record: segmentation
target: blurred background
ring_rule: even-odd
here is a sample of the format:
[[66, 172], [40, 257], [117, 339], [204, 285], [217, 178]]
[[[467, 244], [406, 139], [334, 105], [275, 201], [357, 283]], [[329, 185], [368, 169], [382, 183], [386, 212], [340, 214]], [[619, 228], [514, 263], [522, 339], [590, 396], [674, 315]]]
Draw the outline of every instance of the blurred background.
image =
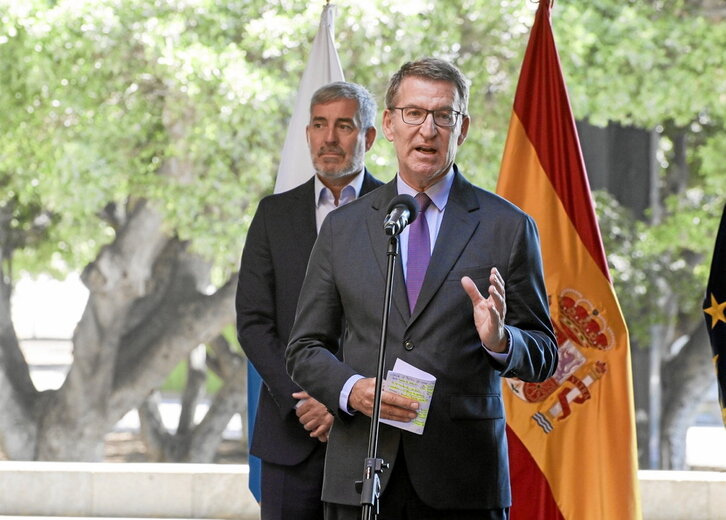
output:
[[[233, 330], [237, 264], [257, 201], [272, 191], [288, 118], [323, 6], [300, 1], [123, 0], [0, 1], [0, 364], [0, 450], [3, 458], [23, 460], [104, 460], [121, 432], [134, 444], [131, 460], [186, 461], [245, 460], [246, 365]], [[702, 305], [719, 218], [726, 201], [726, 23], [726, 8], [719, 0], [569, 0], [554, 4], [552, 23], [581, 143], [612, 276], [631, 336], [640, 468], [726, 470], [726, 445]], [[428, 54], [452, 60], [471, 79], [471, 131], [456, 161], [481, 186], [494, 190], [520, 67], [536, 5], [524, 0], [397, 1], [371, 0], [364, 5], [339, 2], [334, 35], [346, 79], [367, 85], [382, 106], [386, 82], [402, 63]], [[368, 155], [367, 166], [382, 180], [395, 175], [392, 147], [380, 138]]]

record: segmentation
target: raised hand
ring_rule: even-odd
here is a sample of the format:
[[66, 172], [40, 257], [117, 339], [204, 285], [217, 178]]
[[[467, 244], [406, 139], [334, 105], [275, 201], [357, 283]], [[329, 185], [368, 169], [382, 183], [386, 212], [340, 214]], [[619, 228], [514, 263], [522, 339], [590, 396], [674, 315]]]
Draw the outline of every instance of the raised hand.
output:
[[489, 277], [490, 284], [487, 298], [482, 295], [471, 278], [464, 276], [461, 280], [462, 286], [472, 301], [474, 322], [482, 344], [491, 351], [501, 353], [506, 352], [507, 348], [506, 333], [504, 327], [504, 322], [506, 313], [505, 286], [503, 278], [496, 268], [492, 268]]

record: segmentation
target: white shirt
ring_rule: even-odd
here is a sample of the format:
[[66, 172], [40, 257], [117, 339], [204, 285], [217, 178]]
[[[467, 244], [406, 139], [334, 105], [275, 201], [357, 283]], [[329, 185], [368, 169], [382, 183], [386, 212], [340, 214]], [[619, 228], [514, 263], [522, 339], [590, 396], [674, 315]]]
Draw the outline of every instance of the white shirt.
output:
[[315, 177], [315, 191], [316, 223], [318, 233], [320, 230], [323, 222], [328, 214], [335, 209], [348, 203], [356, 199], [360, 194], [364, 178], [364, 170], [361, 170], [341, 191], [337, 206], [336, 206], [332, 191], [324, 184], [316, 174]]

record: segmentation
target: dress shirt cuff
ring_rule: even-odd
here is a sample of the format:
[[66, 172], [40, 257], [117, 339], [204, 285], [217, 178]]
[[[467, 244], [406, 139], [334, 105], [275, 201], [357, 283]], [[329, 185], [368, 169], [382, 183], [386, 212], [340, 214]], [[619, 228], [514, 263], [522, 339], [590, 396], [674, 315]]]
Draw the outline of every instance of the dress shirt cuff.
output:
[[348, 405], [349, 396], [353, 386], [358, 380], [363, 379], [363, 376], [357, 374], [352, 376], [347, 380], [342, 389], [340, 394], [339, 401], [339, 408], [346, 413], [350, 415], [353, 415], [355, 411], [351, 411]]
[[511, 342], [509, 331], [505, 328], [506, 341], [507, 343], [506, 347], [506, 351], [501, 353], [492, 351], [489, 349], [482, 342], [482, 346], [489, 355], [496, 361], [505, 366], [510, 350]]

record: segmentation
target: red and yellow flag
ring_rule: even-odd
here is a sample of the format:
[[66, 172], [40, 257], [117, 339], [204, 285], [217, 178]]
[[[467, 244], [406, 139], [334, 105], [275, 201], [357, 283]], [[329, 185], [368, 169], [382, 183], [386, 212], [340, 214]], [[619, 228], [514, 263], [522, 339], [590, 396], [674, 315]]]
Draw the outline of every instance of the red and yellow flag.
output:
[[642, 517], [637, 476], [637, 455], [628, 334], [609, 274], [578, 139], [550, 23], [550, 0], [541, 1], [536, 15], [519, 80], [496, 193], [518, 205], [536, 220], [540, 233], [546, 283], [552, 319], [559, 342], [559, 365], [555, 375], [543, 383], [535, 384], [512, 379], [505, 380], [503, 391], [507, 412], [513, 499], [512, 520], [554, 519], [583, 520], [637, 519]]

